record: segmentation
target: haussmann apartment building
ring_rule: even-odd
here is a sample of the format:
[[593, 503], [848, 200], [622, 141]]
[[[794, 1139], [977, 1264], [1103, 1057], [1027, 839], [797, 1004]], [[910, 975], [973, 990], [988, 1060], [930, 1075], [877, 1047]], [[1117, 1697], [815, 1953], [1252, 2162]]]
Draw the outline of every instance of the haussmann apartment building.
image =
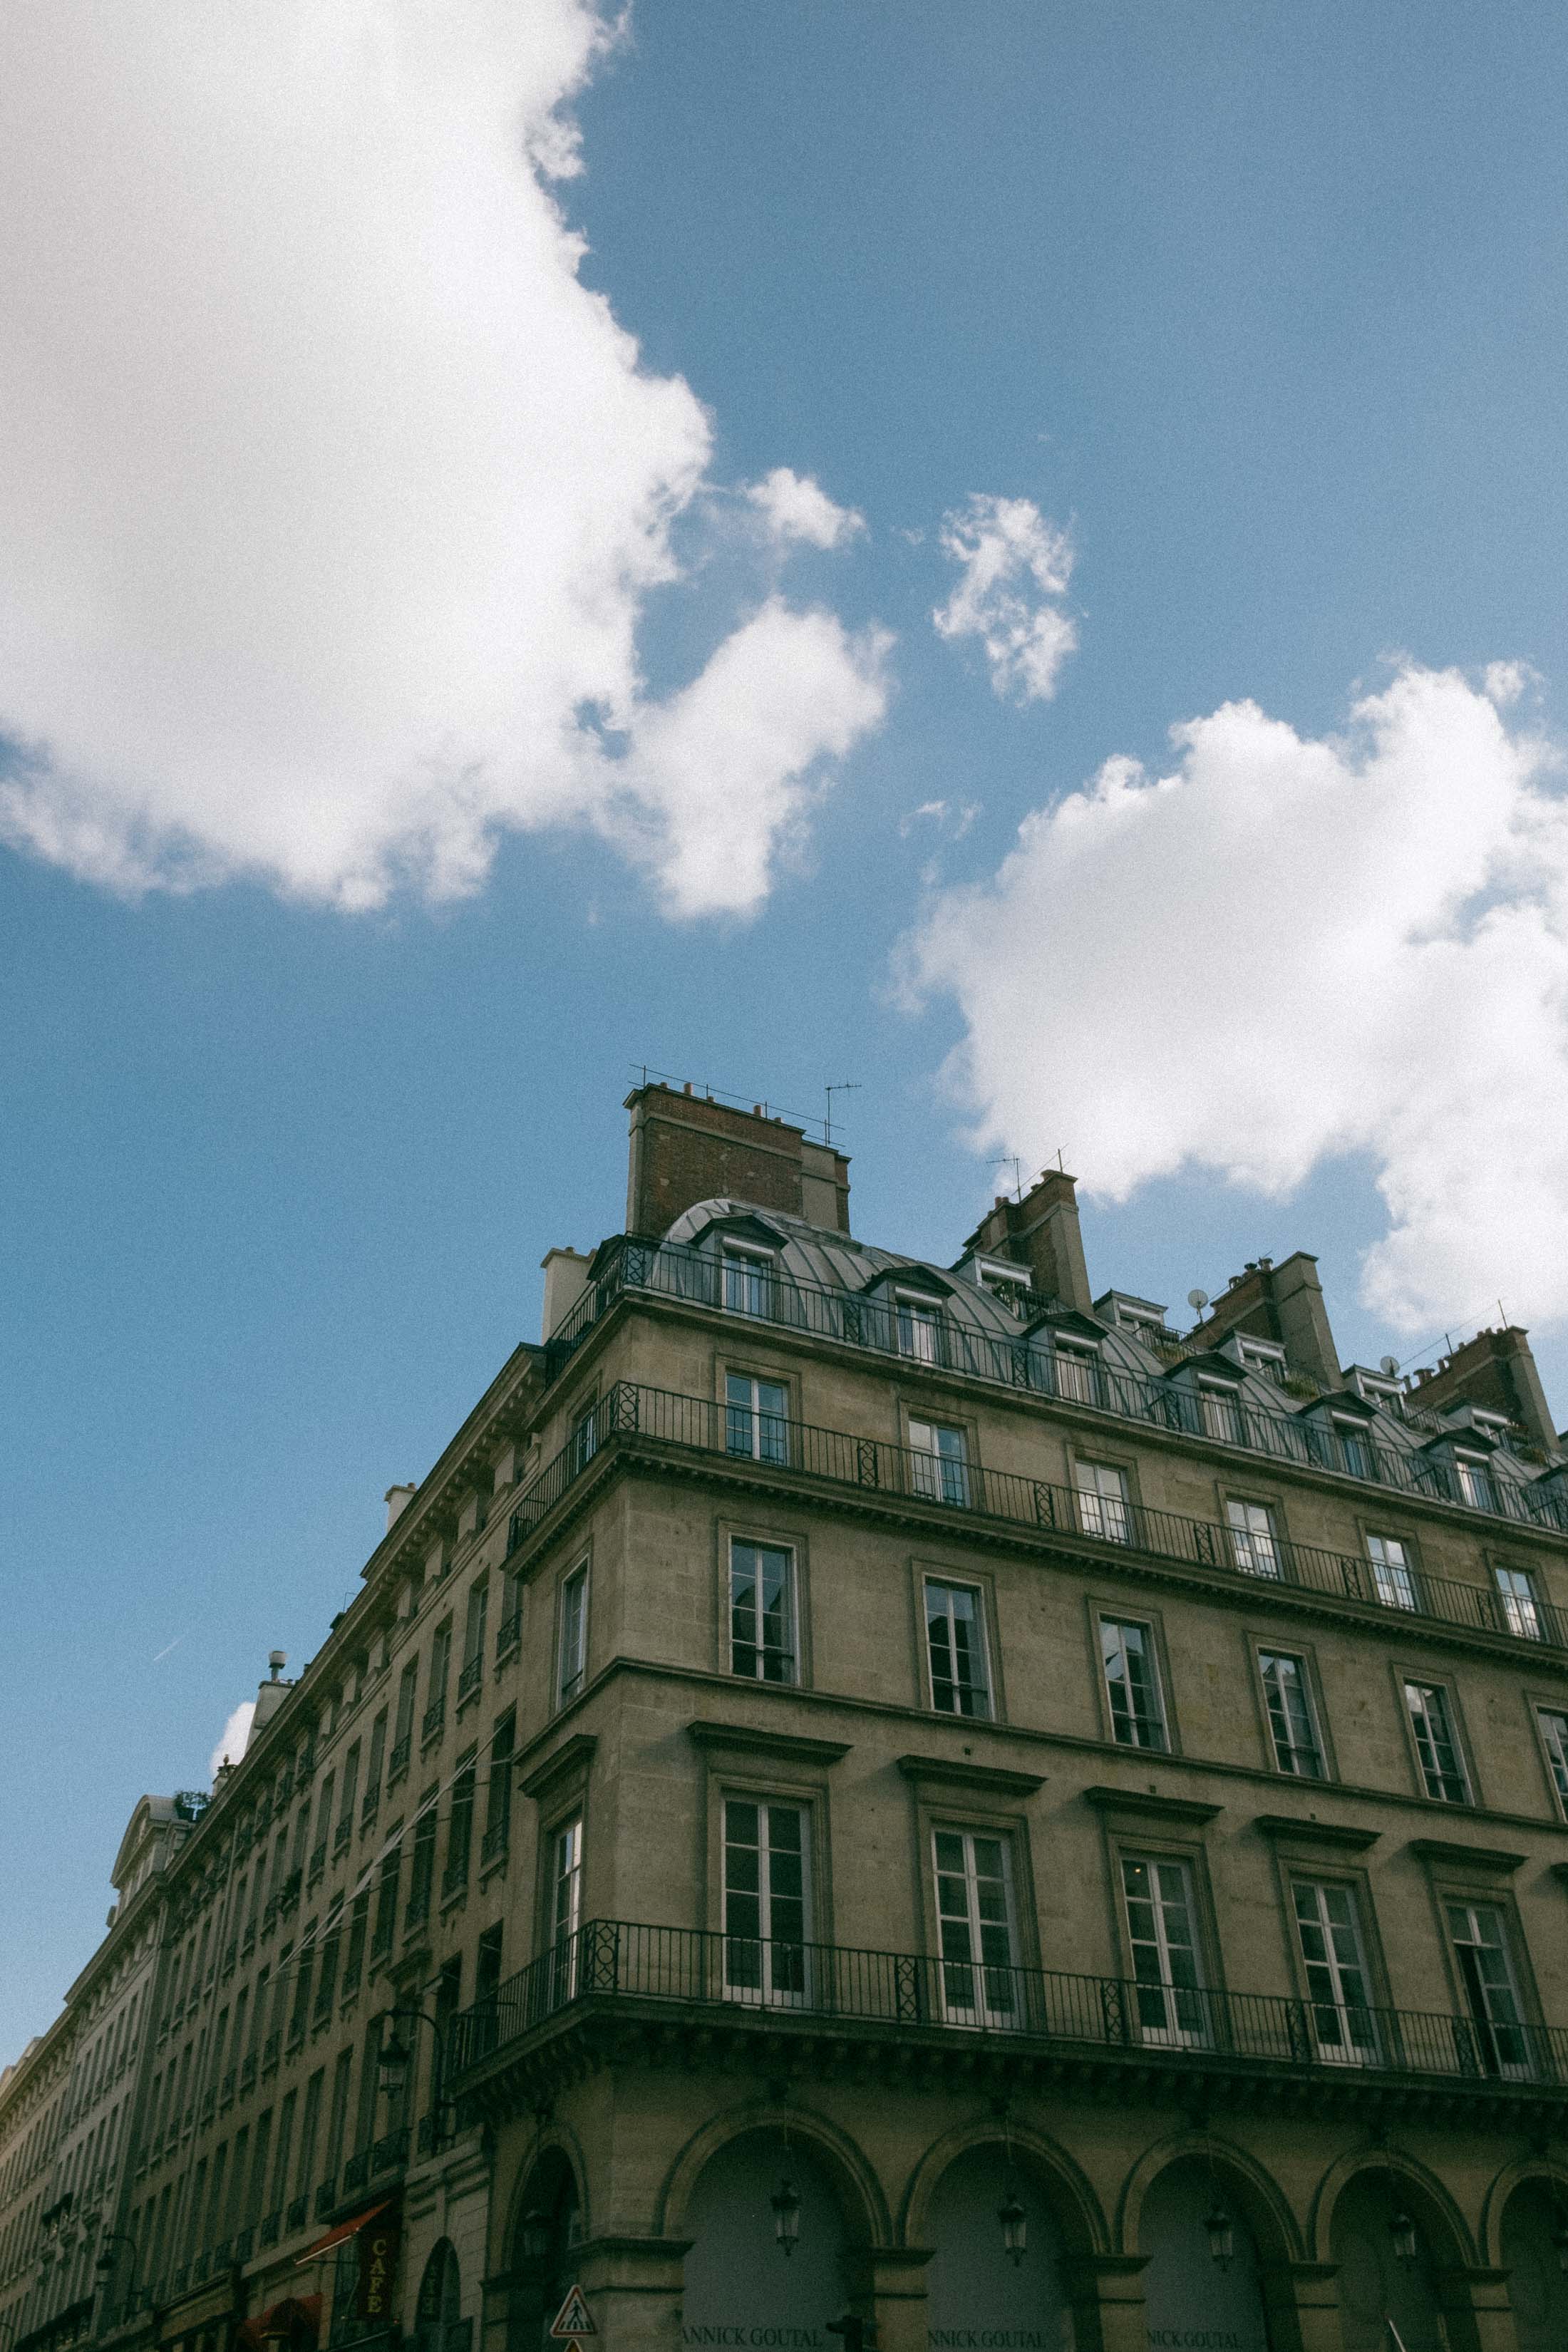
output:
[[110, 1928], [50, 2027], [0, 2080], [0, 2352], [301, 2352], [414, 2340], [418, 2352], [544, 2352], [568, 2292], [587, 2352], [1565, 2352], [1568, 2323], [1568, 1468], [1521, 1329], [1485, 1330], [1415, 1381], [1340, 1361], [1311, 1257], [1252, 1264], [1179, 1336], [1160, 1304], [1090, 1285], [1068, 1175], [996, 1202], [951, 1265], [925, 1264], [851, 1235], [847, 1160], [786, 1120], [658, 1084], [633, 1093], [626, 1232], [547, 1257], [544, 1336], [507, 1360], [422, 1484], [396, 1488], [358, 1594], [295, 1681], [276, 1653], [247, 1748], [207, 1790], [138, 1801], [115, 1863]]

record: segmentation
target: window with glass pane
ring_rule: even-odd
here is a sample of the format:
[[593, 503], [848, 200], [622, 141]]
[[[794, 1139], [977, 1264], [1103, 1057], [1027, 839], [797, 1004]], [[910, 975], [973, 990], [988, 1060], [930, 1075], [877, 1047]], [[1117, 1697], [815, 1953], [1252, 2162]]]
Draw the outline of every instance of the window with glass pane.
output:
[[932, 1706], [940, 1711], [986, 1718], [992, 1712], [981, 1592], [975, 1588], [927, 1578], [923, 1585]]
[[1490, 1472], [1485, 1461], [1479, 1457], [1457, 1454], [1455, 1459], [1461, 1496], [1464, 1501], [1475, 1508], [1490, 1511], [1495, 1509], [1496, 1504]]
[[1538, 1717], [1555, 1790], [1565, 1813], [1568, 1813], [1568, 1713], [1557, 1710], [1539, 1709]]
[[924, 1497], [961, 1507], [966, 1507], [970, 1498], [964, 1430], [911, 1419], [909, 1425], [912, 1492]]
[[1144, 1623], [1101, 1619], [1100, 1628], [1103, 1664], [1115, 1739], [1120, 1743], [1163, 1752], [1167, 1740], [1152, 1630]]
[[1413, 1611], [1418, 1606], [1414, 1575], [1403, 1543], [1395, 1538], [1369, 1534], [1365, 1538], [1376, 1599], [1384, 1605]]
[[808, 1999], [807, 1908], [807, 1823], [804, 1809], [791, 1804], [731, 1798], [724, 1805], [724, 1989], [731, 1999], [799, 2006]]
[[929, 1302], [900, 1297], [895, 1300], [895, 1322], [900, 1353], [922, 1362], [934, 1363], [938, 1359], [938, 1332], [939, 1310]]
[[597, 1448], [598, 1438], [597, 1406], [596, 1402], [581, 1412], [572, 1424], [569, 1444], [570, 1466], [574, 1473], [583, 1470], [592, 1459]]
[[730, 1592], [732, 1673], [780, 1684], [796, 1680], [793, 1555], [787, 1548], [732, 1539], [730, 1559]]
[[1190, 1875], [1186, 1864], [1172, 1860], [1123, 1857], [1122, 1879], [1140, 2030], [1145, 2040], [1193, 2047], [1210, 2039], [1199, 1970]]
[[1079, 1515], [1083, 1532], [1110, 1540], [1125, 1543], [1131, 1538], [1125, 1475], [1113, 1465], [1079, 1461], [1075, 1464], [1075, 1485], [1079, 1499]]
[[1249, 1574], [1278, 1579], [1282, 1572], [1275, 1517], [1271, 1508], [1258, 1503], [1232, 1499], [1227, 1501], [1226, 1509], [1234, 1560], [1237, 1568]]
[[556, 2000], [571, 1999], [576, 1990], [578, 1941], [581, 1916], [583, 1852], [583, 1823], [579, 1815], [557, 1829], [552, 1845], [551, 1918], [550, 1928], [552, 1954], [552, 1980]]
[[1259, 1653], [1259, 1664], [1276, 1760], [1280, 1771], [1320, 1780], [1327, 1776], [1313, 1717], [1304, 1660], [1290, 1654]]
[[1518, 2078], [1530, 2073], [1530, 2056], [1521, 2005], [1508, 1948], [1504, 1914], [1497, 1905], [1451, 1902], [1447, 1906], [1448, 1925], [1485, 2072]]
[[1535, 1640], [1542, 1639], [1542, 1629], [1533, 1580], [1529, 1573], [1521, 1570], [1499, 1567], [1494, 1571], [1506, 1624], [1510, 1632], [1519, 1638]]
[[1368, 1433], [1357, 1425], [1345, 1422], [1335, 1422], [1334, 1427], [1343, 1468], [1352, 1475], [1370, 1480], [1377, 1475], [1374, 1452]]
[[1021, 1987], [1016, 1966], [1016, 1937], [1008, 1847], [1004, 1839], [980, 1832], [940, 1829], [932, 1833], [943, 2012], [947, 2022], [1007, 2029], [1021, 2024]]
[[772, 1463], [784, 1463], [787, 1458], [786, 1391], [784, 1384], [731, 1371], [726, 1380], [726, 1448], [729, 1454]]
[[1092, 1404], [1098, 1402], [1097, 1380], [1098, 1360], [1088, 1351], [1058, 1343], [1055, 1353], [1056, 1386], [1058, 1394], [1064, 1399]]
[[1246, 1443], [1245, 1424], [1238, 1394], [1229, 1386], [1200, 1381], [1199, 1393], [1203, 1430], [1205, 1434], [1225, 1443], [1238, 1444]]
[[1468, 1784], [1453, 1725], [1447, 1692], [1440, 1685], [1407, 1681], [1404, 1687], [1426, 1796], [1439, 1801], [1462, 1804], [1469, 1801]]
[[587, 1566], [584, 1562], [564, 1580], [561, 1589], [559, 1632], [559, 1665], [557, 1687], [559, 1704], [564, 1704], [576, 1696], [584, 1685], [585, 1667]]
[[726, 1310], [759, 1317], [767, 1317], [771, 1310], [773, 1271], [773, 1262], [771, 1255], [727, 1247], [721, 1256], [722, 1299]]
[[1353, 1889], [1342, 1885], [1302, 1880], [1292, 1884], [1293, 1902], [1308, 1987], [1313, 2032], [1319, 2058], [1332, 2063], [1375, 2063], [1380, 2052]]

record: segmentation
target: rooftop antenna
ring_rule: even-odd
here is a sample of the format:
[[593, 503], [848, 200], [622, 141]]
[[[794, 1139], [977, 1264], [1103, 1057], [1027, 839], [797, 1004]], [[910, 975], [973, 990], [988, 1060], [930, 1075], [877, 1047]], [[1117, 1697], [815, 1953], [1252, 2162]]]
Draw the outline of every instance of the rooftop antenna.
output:
[[861, 1090], [861, 1082], [841, 1081], [824, 1086], [826, 1101], [826, 1114], [824, 1120], [824, 1143], [831, 1148], [832, 1140], [832, 1105], [834, 1096], [839, 1092]]
[[1386, 1353], [1380, 1360], [1379, 1370], [1391, 1378], [1396, 1376], [1400, 1369], [1398, 1360]]
[[1187, 1304], [1201, 1318], [1203, 1311], [1210, 1302], [1208, 1294], [1200, 1287], [1194, 1287], [1187, 1295]]
[[1014, 1197], [1016, 1202], [1021, 1202], [1022, 1196], [1021, 1170], [1021, 1159], [1016, 1155], [1005, 1155], [994, 1160], [991, 1166], [1009, 1166], [1014, 1171]]

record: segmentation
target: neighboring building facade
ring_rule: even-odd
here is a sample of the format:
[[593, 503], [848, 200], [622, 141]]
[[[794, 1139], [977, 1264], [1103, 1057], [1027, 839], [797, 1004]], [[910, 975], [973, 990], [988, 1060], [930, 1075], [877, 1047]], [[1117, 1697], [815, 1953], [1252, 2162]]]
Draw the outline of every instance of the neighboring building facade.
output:
[[[828, 2322], [876, 2322], [881, 2352], [1372, 2352], [1398, 2336], [1408, 2352], [1561, 2352], [1568, 2338], [1568, 1473], [1521, 1331], [1484, 1333], [1409, 1394], [1388, 1371], [1341, 1368], [1310, 1258], [1249, 1266], [1184, 1339], [1150, 1301], [1089, 1288], [1069, 1177], [996, 1204], [952, 1267], [916, 1263], [850, 1237], [847, 1163], [784, 1122], [651, 1086], [635, 1094], [627, 1234], [548, 1257], [544, 1345], [519, 1348], [418, 1488], [396, 1488], [361, 1592], [296, 1684], [265, 1684], [249, 1746], [159, 1878], [161, 1972], [133, 2138], [120, 2159], [121, 2255], [84, 2333], [130, 2352], [279, 2352], [415, 2333], [432, 2352], [534, 2352], [573, 2284], [608, 2346], [828, 2352]], [[0, 2092], [0, 2148], [60, 2096], [68, 2063], [46, 2035]], [[40, 2192], [37, 2157], [2, 2181], [9, 2204]], [[41, 2304], [1, 2352], [44, 2352]]]

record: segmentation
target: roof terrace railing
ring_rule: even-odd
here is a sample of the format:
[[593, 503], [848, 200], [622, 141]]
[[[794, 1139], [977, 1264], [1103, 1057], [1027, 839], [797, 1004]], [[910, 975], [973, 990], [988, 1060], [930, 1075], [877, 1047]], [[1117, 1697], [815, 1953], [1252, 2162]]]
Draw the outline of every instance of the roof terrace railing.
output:
[[[1322, 1469], [1521, 1523], [1568, 1530], [1568, 1496], [1537, 1480], [1523, 1482], [1482, 1465], [1468, 1491], [1453, 1465], [1423, 1451], [1389, 1445], [1366, 1424], [1342, 1424], [1310, 1407], [1293, 1414], [1185, 1380], [1152, 1377], [1118, 1368], [1086, 1351], [1059, 1349], [1048, 1336], [1021, 1327], [1016, 1339], [973, 1329], [951, 1315], [911, 1313], [910, 1301], [804, 1284], [754, 1259], [735, 1269], [713, 1254], [679, 1244], [621, 1238], [549, 1341], [552, 1377], [587, 1332], [626, 1294], [660, 1296], [809, 1334], [936, 1370], [975, 1379], [1270, 1457], [1283, 1465]], [[1054, 1303], [1030, 1293], [1030, 1312], [1046, 1312]]]
[[507, 2050], [581, 2001], [620, 1999], [721, 2008], [771, 2022], [790, 2017], [860, 2021], [908, 2030], [935, 2028], [1009, 2045], [1026, 2040], [1210, 2062], [1221, 2058], [1341, 2077], [1373, 2071], [1486, 2086], [1507, 2083], [1568, 2091], [1568, 2030], [1516, 2020], [1470, 2018], [1270, 1994], [1239, 1993], [1000, 1964], [963, 1954], [928, 1956], [597, 1919], [556, 1944], [478, 2004], [457, 2014], [449, 2029], [455, 2081]]
[[847, 1489], [905, 1498], [962, 1515], [1068, 1534], [1113, 1553], [1127, 1549], [1222, 1572], [1255, 1584], [1293, 1586], [1521, 1642], [1568, 1649], [1568, 1613], [1550, 1602], [1436, 1575], [1408, 1560], [1402, 1567], [1201, 1519], [875, 1439], [630, 1382], [619, 1382], [606, 1391], [564, 1447], [520, 1496], [509, 1528], [509, 1553], [522, 1544], [605, 1446], [635, 1436], [698, 1455], [795, 1472]]

